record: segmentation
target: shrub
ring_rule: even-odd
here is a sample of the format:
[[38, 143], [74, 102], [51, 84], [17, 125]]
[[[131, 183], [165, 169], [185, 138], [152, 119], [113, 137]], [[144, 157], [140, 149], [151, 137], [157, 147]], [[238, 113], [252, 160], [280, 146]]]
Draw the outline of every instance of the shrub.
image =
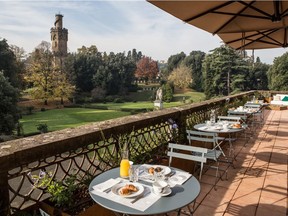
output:
[[47, 110], [46, 109], [42, 107], [40, 110], [43, 112]]
[[109, 102], [113, 102], [114, 98], [112, 95], [108, 95], [105, 99], [105, 101]]
[[106, 91], [107, 90], [105, 90], [100, 87], [98, 87], [94, 88], [91, 92], [92, 102], [100, 102], [104, 100], [105, 99]]
[[124, 103], [124, 100], [121, 98], [115, 98], [113, 102], [116, 103]]
[[47, 133], [48, 132], [48, 128], [47, 124], [43, 123], [41, 123], [37, 125], [37, 130], [41, 132], [42, 133]]
[[33, 106], [29, 106], [25, 108], [27, 109], [27, 115], [31, 115], [33, 110], [36, 108]]

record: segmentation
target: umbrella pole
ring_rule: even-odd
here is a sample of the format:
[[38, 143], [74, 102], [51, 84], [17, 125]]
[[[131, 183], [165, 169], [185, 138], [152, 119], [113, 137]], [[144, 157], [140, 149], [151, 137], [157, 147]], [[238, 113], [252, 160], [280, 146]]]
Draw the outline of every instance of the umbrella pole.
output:
[[242, 32], [242, 36], [241, 47], [241, 51], [244, 58], [246, 57], [245, 54], [245, 32]]

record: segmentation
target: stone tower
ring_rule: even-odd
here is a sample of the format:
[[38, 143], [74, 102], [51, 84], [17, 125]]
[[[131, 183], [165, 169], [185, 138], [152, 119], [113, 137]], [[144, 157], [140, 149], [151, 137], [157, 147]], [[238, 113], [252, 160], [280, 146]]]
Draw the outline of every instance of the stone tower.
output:
[[64, 28], [63, 27], [63, 15], [59, 14], [56, 14], [55, 16], [55, 20], [54, 27], [52, 27], [50, 33], [51, 33], [52, 51], [54, 55], [54, 65], [59, 67], [61, 69], [63, 65], [63, 61], [64, 59], [67, 55], [67, 48], [68, 34], [68, 30]]

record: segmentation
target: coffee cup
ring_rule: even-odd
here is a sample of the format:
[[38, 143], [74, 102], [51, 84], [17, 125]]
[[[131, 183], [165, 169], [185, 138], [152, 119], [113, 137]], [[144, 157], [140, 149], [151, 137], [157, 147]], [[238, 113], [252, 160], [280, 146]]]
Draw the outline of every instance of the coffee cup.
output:
[[228, 130], [229, 126], [228, 122], [227, 124], [223, 124], [223, 128], [224, 130]]
[[169, 186], [167, 182], [163, 181], [155, 181], [152, 186], [153, 186], [154, 193], [156, 194], [160, 194], [165, 192], [165, 191]]

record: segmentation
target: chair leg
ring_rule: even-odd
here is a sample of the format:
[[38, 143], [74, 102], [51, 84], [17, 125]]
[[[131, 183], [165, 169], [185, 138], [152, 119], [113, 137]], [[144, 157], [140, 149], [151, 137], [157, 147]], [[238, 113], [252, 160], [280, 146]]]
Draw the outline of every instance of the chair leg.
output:
[[[216, 174], [215, 179], [214, 190], [217, 190], [216, 186], [217, 182], [218, 175], [219, 171], [219, 163], [217, 160]], [[221, 176], [221, 178], [222, 178], [222, 177]]]
[[188, 212], [183, 210], [183, 212], [181, 207], [181, 209], [178, 209], [178, 211], [177, 216], [180, 216], [182, 212], [184, 215], [186, 215], [193, 216], [195, 204], [195, 200], [194, 202], [192, 211], [189, 205], [187, 206], [188, 210]]
[[200, 171], [199, 176], [199, 181], [201, 181], [202, 174], [203, 168], [203, 163], [201, 163]]

